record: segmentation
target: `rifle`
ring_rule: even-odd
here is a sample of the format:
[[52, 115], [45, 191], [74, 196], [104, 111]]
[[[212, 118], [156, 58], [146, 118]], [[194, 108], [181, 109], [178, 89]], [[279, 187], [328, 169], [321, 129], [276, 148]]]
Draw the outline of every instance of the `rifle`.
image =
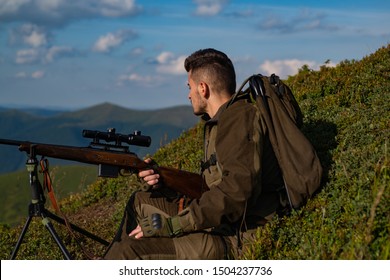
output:
[[[21, 151], [36, 155], [80, 162], [90, 164], [94, 164], [99, 166], [99, 177], [116, 177], [121, 174], [123, 170], [132, 173], [137, 173], [142, 170], [153, 169], [160, 174], [160, 178], [164, 187], [167, 187], [188, 197], [197, 199], [201, 197], [202, 193], [208, 189], [202, 178], [199, 174], [168, 167], [164, 167], [146, 163], [142, 160], [134, 153], [130, 152], [129, 147], [121, 143], [126, 143], [130, 145], [144, 146], [146, 147], [150, 146], [151, 138], [143, 135], [138, 131], [128, 135], [115, 133], [115, 129], [110, 129], [106, 132], [90, 130], [83, 130], [82, 135], [86, 138], [93, 138], [92, 142], [86, 147], [67, 146], [50, 144], [35, 143], [27, 141], [20, 141], [5, 139], [0, 139], [0, 144], [11, 145], [18, 146]], [[102, 139], [107, 143], [101, 143]], [[115, 142], [113, 145], [109, 142]]]

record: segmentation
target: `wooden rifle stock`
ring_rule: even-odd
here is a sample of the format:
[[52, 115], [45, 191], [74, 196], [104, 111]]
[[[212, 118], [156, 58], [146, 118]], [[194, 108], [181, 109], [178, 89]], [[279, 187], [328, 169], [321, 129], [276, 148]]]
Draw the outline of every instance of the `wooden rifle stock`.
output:
[[182, 170], [166, 167], [158, 167], [158, 172], [161, 176], [163, 181], [163, 185], [173, 190], [183, 194], [190, 198], [199, 199], [205, 191], [209, 190], [207, 186], [203, 181], [203, 177], [198, 174]]
[[74, 161], [91, 164], [110, 166], [117, 168], [117, 176], [121, 169], [132, 171], [137, 173], [142, 170], [155, 169], [160, 175], [164, 186], [189, 197], [197, 199], [201, 197], [202, 193], [209, 189], [203, 181], [202, 177], [198, 174], [186, 171], [168, 167], [156, 167], [143, 161], [134, 153], [122, 151], [101, 149], [90, 147], [80, 147], [46, 144], [0, 139], [0, 144], [14, 145], [19, 146], [19, 150], [29, 153], [34, 153], [34, 156], [38, 155], [55, 158]]

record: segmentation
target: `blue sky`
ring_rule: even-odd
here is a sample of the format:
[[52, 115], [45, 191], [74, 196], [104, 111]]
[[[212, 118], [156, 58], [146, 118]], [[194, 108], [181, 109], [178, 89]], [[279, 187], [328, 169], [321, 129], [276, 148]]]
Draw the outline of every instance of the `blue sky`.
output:
[[221, 0], [146, 1], [136, 0], [0, 0], [0, 106], [31, 106], [73, 109], [86, 107], [105, 102], [109, 102], [133, 109], [158, 108], [188, 104], [186, 81], [187, 77], [183, 67], [184, 58], [199, 49], [213, 47], [229, 55], [235, 64], [238, 84], [253, 73], [269, 74], [275, 72], [284, 78], [295, 73], [304, 63], [315, 69], [330, 59], [330, 65], [335, 65], [345, 59], [359, 59], [390, 43], [390, 0], [269, 1]]

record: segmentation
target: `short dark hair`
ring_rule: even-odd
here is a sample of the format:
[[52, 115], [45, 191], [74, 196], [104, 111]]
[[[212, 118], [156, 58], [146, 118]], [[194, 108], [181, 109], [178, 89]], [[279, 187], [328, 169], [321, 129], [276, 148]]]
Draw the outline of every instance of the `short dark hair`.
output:
[[202, 49], [195, 52], [185, 59], [184, 66], [187, 72], [191, 72], [194, 79], [199, 79], [202, 77], [207, 77], [211, 83], [210, 87], [217, 92], [226, 91], [231, 94], [235, 93], [236, 87], [236, 77], [234, 67], [232, 62], [226, 54], [220, 51], [210, 48], [206, 49]]

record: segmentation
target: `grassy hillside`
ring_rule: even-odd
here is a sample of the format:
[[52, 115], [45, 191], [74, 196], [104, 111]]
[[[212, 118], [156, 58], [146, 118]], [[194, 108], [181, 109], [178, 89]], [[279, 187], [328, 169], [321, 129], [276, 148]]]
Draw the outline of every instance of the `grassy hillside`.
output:
[[390, 187], [389, 175], [390, 97], [390, 44], [360, 61], [344, 61], [334, 68], [324, 66], [318, 71], [313, 71], [304, 66], [296, 76], [289, 78], [287, 82], [292, 88], [306, 116], [304, 131], [315, 145], [325, 169], [325, 175], [322, 191], [301, 210], [284, 219], [276, 220], [260, 232], [258, 240], [246, 254], [244, 258], [277, 259], [390, 259]]
[[[286, 217], [276, 218], [264, 228], [259, 229], [256, 241], [243, 254], [242, 259], [390, 259], [390, 234], [389, 150], [390, 122], [390, 44], [359, 61], [345, 61], [333, 68], [324, 65], [318, 72], [303, 66], [299, 73], [286, 81], [293, 89], [305, 115], [304, 131], [317, 150], [324, 168], [323, 188], [306, 206]], [[126, 201], [131, 192], [138, 187], [137, 179], [133, 177], [111, 180], [99, 180], [91, 185], [88, 190], [62, 201], [62, 207], [72, 221], [108, 240], [112, 239], [118, 225]], [[155, 158], [160, 164], [196, 171], [202, 154], [200, 147], [202, 134], [201, 124], [185, 133], [177, 140], [170, 143], [156, 153]], [[38, 220], [32, 223], [32, 229], [21, 248], [19, 258], [28, 259], [52, 259], [63, 258]], [[1, 259], [7, 259], [21, 228], [10, 229], [4, 226], [0, 230], [1, 234], [0, 245]], [[61, 227], [57, 227], [72, 254], [79, 259], [85, 258], [77, 245]], [[97, 254], [102, 254], [105, 247], [85, 238], [84, 243], [89, 250]]]
[[[0, 193], [2, 194], [0, 197], [0, 223], [15, 225], [27, 216], [28, 206], [31, 200], [31, 189], [29, 183], [29, 173], [25, 170], [6, 174], [0, 175]], [[97, 180], [97, 166], [77, 166], [58, 166], [50, 167], [52, 181], [57, 199], [63, 199], [74, 193], [78, 193], [84, 191], [86, 187]], [[39, 181], [43, 182], [41, 176]]]

